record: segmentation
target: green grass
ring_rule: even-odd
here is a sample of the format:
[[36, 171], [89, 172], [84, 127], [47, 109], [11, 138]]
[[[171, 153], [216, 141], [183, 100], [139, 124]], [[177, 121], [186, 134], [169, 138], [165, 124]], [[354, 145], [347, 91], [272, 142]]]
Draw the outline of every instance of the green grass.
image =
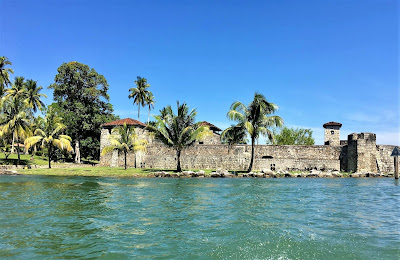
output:
[[[31, 160], [31, 155], [20, 154], [20, 165], [48, 165], [48, 158], [44, 156], [34, 156], [34, 160]], [[16, 154], [11, 154], [6, 160], [4, 153], [0, 153], [0, 165], [16, 165], [18, 160], [18, 155]], [[54, 163], [52, 160], [52, 164]]]
[[[18, 170], [19, 173], [33, 175], [38, 175], [61, 176], [86, 176], [109, 177], [145, 177], [148, 175], [157, 171], [163, 171], [174, 172], [170, 169], [151, 169], [133, 168], [129, 168], [126, 170], [122, 167], [92, 167], [88, 166], [86, 167], [69, 168], [33, 169], [28, 169]], [[205, 170], [206, 175], [209, 175], [213, 170]]]
[[[39, 156], [35, 155], [31, 161], [31, 155], [21, 154], [20, 155], [20, 165], [48, 165], [48, 157], [44, 156]], [[10, 154], [6, 160], [5, 157], [4, 153], [0, 153], [0, 165], [16, 165], [18, 160], [18, 155], [16, 154]], [[97, 164], [100, 162], [95, 160], [90, 160], [83, 158], [82, 157], [81, 162], [84, 164]], [[57, 162], [51, 161], [51, 164], [57, 165], [64, 164], [63, 162]]]

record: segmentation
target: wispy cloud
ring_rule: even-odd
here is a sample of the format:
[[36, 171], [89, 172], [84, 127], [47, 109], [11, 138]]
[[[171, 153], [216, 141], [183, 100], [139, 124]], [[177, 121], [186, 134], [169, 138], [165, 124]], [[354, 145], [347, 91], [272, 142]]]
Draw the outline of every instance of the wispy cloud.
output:
[[344, 117], [349, 120], [354, 121], [361, 123], [372, 123], [374, 124], [390, 122], [396, 122], [399, 115], [398, 111], [388, 110], [384, 110], [380, 111], [374, 111], [369, 113], [363, 112], [358, 112], [350, 113]]

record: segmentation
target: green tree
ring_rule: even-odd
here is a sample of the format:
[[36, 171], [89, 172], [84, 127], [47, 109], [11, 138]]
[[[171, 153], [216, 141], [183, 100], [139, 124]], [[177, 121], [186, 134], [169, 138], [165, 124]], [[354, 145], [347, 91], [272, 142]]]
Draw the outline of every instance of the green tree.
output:
[[10, 74], [12, 74], [15, 72], [10, 68], [6, 68], [7, 65], [12, 65], [12, 64], [8, 59], [7, 57], [1, 56], [0, 59], [0, 100], [5, 93], [5, 92], [8, 85], [11, 85], [10, 76]]
[[137, 76], [137, 81], [136, 79], [135, 83], [137, 87], [135, 88], [130, 88], [129, 91], [131, 92], [128, 97], [134, 99], [133, 103], [138, 105], [138, 121], [140, 118], [140, 106], [144, 107], [146, 105], [146, 101], [150, 91], [146, 90], [151, 86], [147, 83], [147, 79]]
[[232, 126], [224, 130], [221, 135], [221, 140], [223, 144], [226, 144], [231, 147], [232, 146], [238, 144], [246, 144], [247, 142], [247, 134], [245, 128], [232, 125]]
[[[24, 77], [15, 77], [14, 82], [9, 89], [5, 92], [5, 96], [2, 100], [2, 109], [5, 115], [6, 115], [5, 120], [11, 120], [11, 118], [17, 118], [17, 114], [19, 119], [22, 116], [27, 120], [32, 116], [30, 111], [28, 110], [23, 101], [26, 96], [26, 83]], [[14, 149], [15, 139], [21, 139], [26, 138], [25, 134], [30, 132], [28, 131], [19, 131], [24, 134], [18, 137], [14, 135], [18, 132], [12, 130], [12, 138], [11, 153], [14, 153]], [[19, 142], [18, 144], [18, 154], [19, 152]], [[22, 115], [20, 112], [24, 112]]]
[[81, 156], [98, 159], [100, 154], [100, 144], [101, 124], [118, 119], [113, 114], [112, 104], [108, 103], [110, 97], [107, 93], [109, 86], [104, 76], [99, 74], [92, 68], [87, 65], [77, 62], [63, 63], [58, 69], [58, 73], [55, 77], [55, 82], [48, 87], [54, 90], [53, 98], [56, 102], [51, 105], [64, 120], [64, 122], [68, 127], [65, 134], [71, 137], [75, 145], [75, 163], [81, 163]]
[[24, 77], [19, 76], [14, 78], [14, 84], [12, 84], [11, 88], [6, 91], [6, 96], [4, 96], [8, 99], [17, 99], [19, 103], [23, 103], [22, 102], [26, 96], [26, 83]]
[[[130, 150], [135, 153], [139, 151], [146, 151], [147, 141], [143, 140], [137, 140], [137, 136], [133, 127], [130, 127], [125, 124], [124, 125], [116, 128], [117, 133], [109, 136], [109, 138], [111, 145], [104, 147], [101, 153], [102, 156], [115, 150], [116, 149], [120, 152], [124, 152], [124, 161], [125, 171], [127, 168], [127, 154]], [[135, 165], [136, 168], [136, 162]]]
[[30, 121], [27, 113], [24, 109], [23, 104], [18, 98], [6, 98], [2, 105], [2, 115], [0, 118], [0, 125], [2, 134], [11, 135], [13, 140], [12, 149], [14, 145], [14, 139], [17, 144], [18, 162], [18, 166], [20, 163], [20, 150], [19, 141], [24, 140], [29, 134], [30, 130], [29, 125], [30, 127]]
[[194, 144], [196, 141], [201, 140], [208, 135], [212, 135], [212, 133], [207, 126], [201, 124], [202, 122], [195, 123], [196, 109], [190, 111], [185, 102], [181, 105], [177, 101], [177, 114], [175, 114], [170, 105], [160, 111], [163, 115], [154, 116], [156, 122], [156, 126], [147, 125], [147, 129], [154, 134], [155, 138], [160, 141], [165, 145], [172, 148], [176, 151], [177, 161], [177, 172], [181, 172], [181, 164], [180, 162], [181, 152], [188, 147]]
[[41, 97], [43, 97], [47, 98], [47, 95], [39, 93], [43, 88], [42, 86], [37, 87], [37, 82], [31, 79], [26, 82], [25, 86], [26, 90], [25, 97], [24, 103], [25, 102], [27, 106], [35, 112], [39, 109], [39, 110], [45, 107], [45, 104], [41, 101]]
[[150, 111], [152, 107], [154, 110], [154, 106], [155, 102], [154, 97], [152, 93], [152, 92], [149, 91], [149, 92], [146, 98], [146, 105], [147, 105], [149, 110], [148, 115], [148, 119], [147, 124], [149, 124], [150, 112]]
[[266, 144], [283, 145], [313, 145], [315, 144], [315, 140], [312, 136], [313, 131], [310, 129], [296, 128], [298, 129], [284, 127], [280, 132], [276, 131], [275, 129], [274, 134], [275, 137], [273, 142], [272, 142], [268, 140]]
[[227, 114], [227, 117], [231, 120], [238, 121], [237, 127], [245, 129], [250, 136], [251, 140], [251, 159], [248, 171], [249, 172], [252, 170], [254, 158], [255, 146], [255, 142], [259, 137], [261, 135], [265, 136], [272, 141], [274, 139], [273, 132], [268, 128], [273, 127], [279, 127], [283, 125], [283, 119], [278, 116], [274, 116], [270, 115], [277, 111], [278, 107], [276, 104], [268, 102], [264, 96], [256, 92], [254, 95], [254, 98], [247, 107], [242, 103], [238, 101], [234, 102], [231, 106], [230, 110]]
[[70, 152], [72, 152], [71, 139], [69, 136], [61, 134], [67, 128], [62, 122], [62, 118], [58, 116], [54, 110], [50, 108], [47, 113], [45, 119], [44, 125], [44, 129], [36, 129], [33, 136], [26, 139], [25, 142], [26, 150], [40, 142], [42, 147], [47, 147], [48, 151], [48, 158], [49, 168], [51, 168], [51, 160], [54, 148], [56, 148]]
[[9, 143], [10, 141], [10, 136], [3, 132], [1, 127], [0, 130], [0, 149], [4, 154], [6, 161], [11, 153], [11, 148]]
[[[45, 122], [46, 122], [45, 118], [44, 118], [39, 115], [35, 117], [34, 117], [32, 121], [31, 119], [31, 123], [30, 128], [32, 133], [34, 134], [37, 129], [45, 129]], [[32, 155], [36, 155], [39, 144], [35, 144], [34, 146], [33, 144], [33, 150]]]

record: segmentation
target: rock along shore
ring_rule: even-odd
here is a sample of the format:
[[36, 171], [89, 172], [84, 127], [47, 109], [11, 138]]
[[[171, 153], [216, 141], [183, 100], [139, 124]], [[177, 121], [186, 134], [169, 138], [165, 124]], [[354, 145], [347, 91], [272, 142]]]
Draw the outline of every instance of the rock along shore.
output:
[[234, 172], [230, 172], [226, 170], [221, 169], [216, 171], [209, 174], [205, 174], [205, 172], [201, 170], [196, 172], [197, 171], [184, 171], [180, 173], [162, 171], [151, 173], [148, 177], [167, 177], [174, 178], [202, 178], [206, 177], [217, 178], [336, 178], [349, 177], [353, 178], [368, 177], [393, 177], [392, 173], [385, 174], [377, 173], [357, 172], [359, 173], [345, 174], [341, 173], [338, 171], [329, 171], [325, 172], [316, 170], [295, 173], [291, 173], [287, 171], [281, 172], [274, 172], [270, 170], [263, 170], [260, 172], [240, 173]]
[[[247, 173], [231, 171], [232, 172], [222, 169], [217, 169], [219, 170], [206, 174], [204, 170], [194, 171], [184, 171], [179, 173], [166, 171], [158, 171], [150, 173], [147, 175], [142, 175], [138, 174], [130, 175], [130, 177], [147, 178], [161, 178], [159, 177], [168, 178], [345, 178], [349, 177], [352, 178], [375, 177], [394, 177], [394, 173], [385, 173], [387, 174], [379, 173], [360, 172], [354, 173], [342, 173], [338, 171], [320, 171], [316, 170], [308, 171], [297, 172], [279, 171], [275, 172], [264, 168], [261, 172], [253, 172]], [[22, 175], [24, 174], [17, 171], [9, 169], [0, 169], [0, 175]]]

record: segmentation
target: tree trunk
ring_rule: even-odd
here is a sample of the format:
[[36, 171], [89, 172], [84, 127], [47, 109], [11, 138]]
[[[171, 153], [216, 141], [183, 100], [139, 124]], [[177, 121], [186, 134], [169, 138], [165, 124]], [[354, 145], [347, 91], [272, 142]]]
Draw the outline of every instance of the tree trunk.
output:
[[181, 172], [182, 171], [181, 166], [180, 160], [181, 152], [179, 149], [177, 152], [177, 172]]
[[140, 122], [139, 118], [140, 120], [140, 103], [138, 106], [138, 119]]
[[149, 107], [148, 118], [147, 124], [149, 124], [150, 110], [150, 109]]
[[75, 145], [75, 163], [80, 164], [81, 162], [80, 149], [80, 145], [79, 140], [76, 140]]
[[48, 147], [48, 160], [49, 168], [51, 168], [51, 144], [49, 144]]
[[15, 134], [13, 133], [12, 143], [11, 150], [12, 155], [14, 152], [14, 144]]
[[17, 146], [18, 160], [17, 165], [21, 164], [20, 163], [20, 153], [19, 146], [18, 137], [17, 140]]
[[126, 171], [127, 167], [127, 153], [128, 152], [124, 151], [124, 156], [125, 164], [124, 162], [125, 168]]
[[247, 172], [251, 172], [253, 166], [254, 156], [254, 152], [255, 146], [254, 148], [255, 142], [255, 138], [252, 137], [252, 143], [251, 150], [252, 148], [251, 155], [251, 159], [249, 167]]
[[137, 168], [137, 152], [135, 152], [134, 155], [134, 168]]

